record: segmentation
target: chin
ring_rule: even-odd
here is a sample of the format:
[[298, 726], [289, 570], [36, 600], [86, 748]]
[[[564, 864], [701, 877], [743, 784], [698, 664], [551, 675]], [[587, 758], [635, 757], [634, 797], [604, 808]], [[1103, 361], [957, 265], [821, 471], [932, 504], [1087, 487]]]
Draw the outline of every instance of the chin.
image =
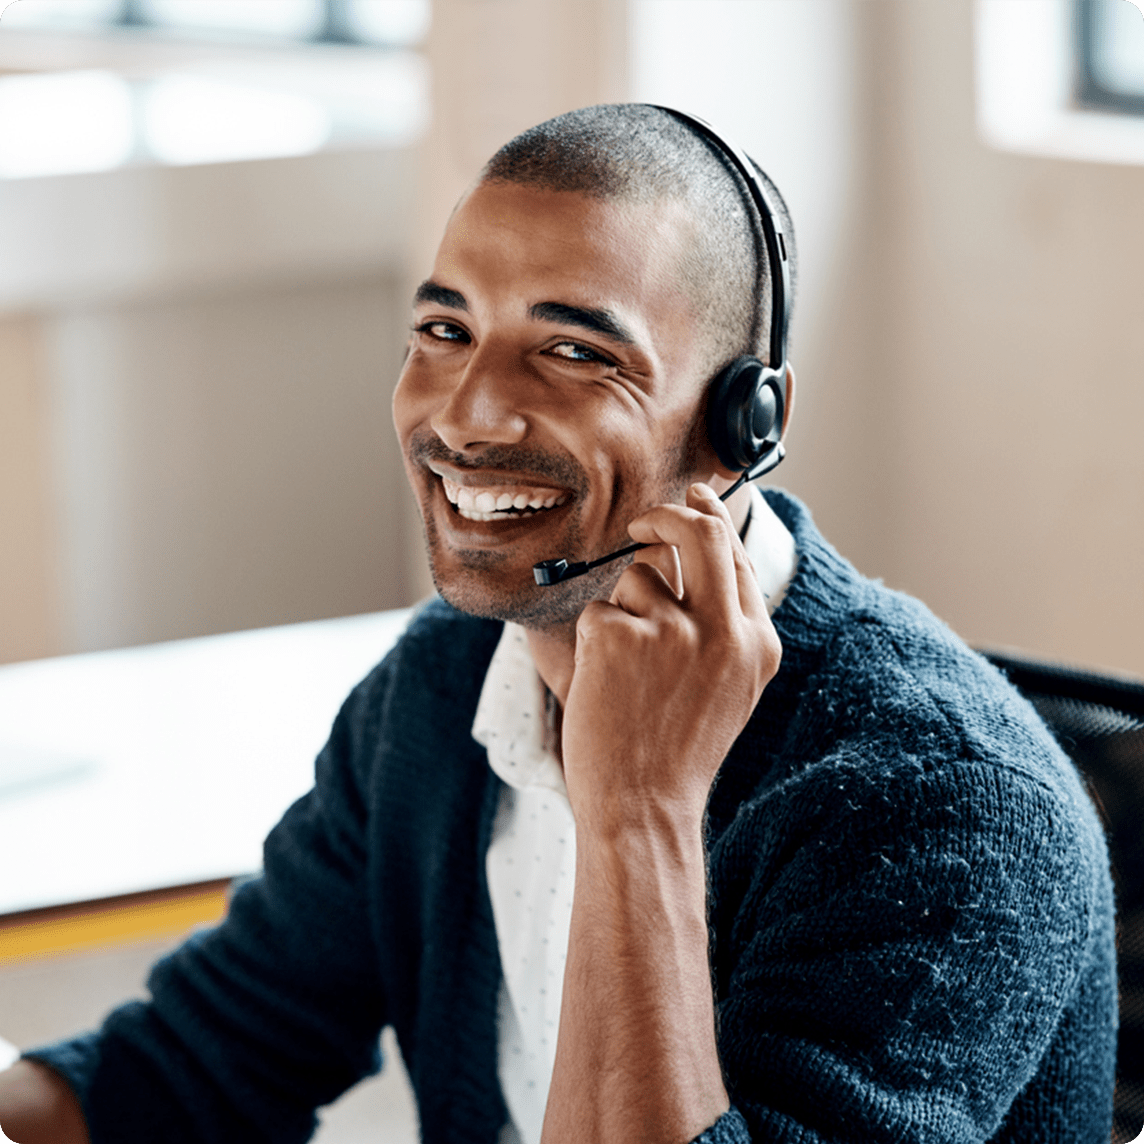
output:
[[602, 567], [576, 579], [549, 587], [536, 586], [529, 568], [527, 580], [514, 586], [506, 582], [510, 574], [501, 561], [491, 562], [485, 567], [467, 566], [446, 568], [430, 548], [430, 561], [433, 581], [439, 595], [456, 610], [481, 618], [512, 622], [533, 630], [549, 630], [573, 627], [584, 607], [593, 600], [609, 598], [626, 562]]

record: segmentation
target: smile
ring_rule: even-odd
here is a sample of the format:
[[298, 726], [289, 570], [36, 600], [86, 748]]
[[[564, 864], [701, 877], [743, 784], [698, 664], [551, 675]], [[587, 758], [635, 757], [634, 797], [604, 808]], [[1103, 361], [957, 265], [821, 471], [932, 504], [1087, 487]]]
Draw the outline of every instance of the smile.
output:
[[568, 494], [549, 488], [512, 485], [476, 486], [462, 485], [440, 475], [446, 497], [460, 516], [468, 520], [484, 522], [519, 518], [557, 507], [567, 501]]

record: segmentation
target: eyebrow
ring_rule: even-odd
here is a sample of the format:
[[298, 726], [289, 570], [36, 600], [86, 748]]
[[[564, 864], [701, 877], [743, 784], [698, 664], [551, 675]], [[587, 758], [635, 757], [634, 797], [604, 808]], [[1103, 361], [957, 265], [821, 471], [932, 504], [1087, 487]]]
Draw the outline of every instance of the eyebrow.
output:
[[459, 292], [442, 286], [431, 280], [426, 280], [419, 285], [415, 293], [413, 301], [414, 305], [429, 303], [467, 312], [469, 308], [466, 298]]
[[529, 310], [529, 316], [535, 320], [548, 321], [580, 327], [602, 334], [619, 343], [629, 345], [634, 344], [636, 339], [619, 318], [609, 311], [602, 309], [578, 307], [556, 302], [544, 302], [533, 305]]
[[[529, 317], [538, 321], [548, 321], [583, 328], [603, 335], [620, 344], [631, 345], [636, 343], [635, 337], [616, 315], [606, 309], [579, 307], [557, 302], [541, 302], [529, 307]], [[419, 285], [414, 296], [414, 305], [425, 304], [435, 304], [465, 312], [469, 310], [467, 299], [460, 292], [443, 286], [431, 280], [426, 280]]]

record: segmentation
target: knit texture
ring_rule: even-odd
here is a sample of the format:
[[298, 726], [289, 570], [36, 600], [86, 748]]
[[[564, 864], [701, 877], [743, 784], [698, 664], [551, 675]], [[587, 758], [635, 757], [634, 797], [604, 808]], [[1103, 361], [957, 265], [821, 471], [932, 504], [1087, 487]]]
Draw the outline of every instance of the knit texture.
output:
[[[783, 644], [782, 666], [721, 769], [709, 806], [710, 925], [719, 1048], [733, 1108], [699, 1138], [702, 1144], [853, 1142], [1104, 1144], [1111, 1124], [1116, 1015], [1112, 892], [1102, 831], [1077, 775], [1037, 717], [1004, 680], [916, 602], [862, 578], [823, 541], [801, 504], [770, 491], [767, 499], [796, 538], [800, 568], [774, 620]], [[264, 876], [237, 891], [227, 922], [158, 963], [149, 982], [154, 1000], [117, 1009], [99, 1034], [32, 1053], [67, 1077], [83, 1102], [94, 1144], [291, 1143], [309, 1138], [316, 1109], [378, 1066], [377, 1033], [392, 1023], [417, 1096], [424, 1139], [432, 1144], [494, 1144], [507, 1114], [497, 1080], [497, 1001], [501, 969], [483, 862], [500, 788], [469, 728], [501, 624], [467, 617], [438, 602], [426, 608], [391, 654], [349, 697], [318, 760], [315, 788], [291, 808], [266, 841]]]

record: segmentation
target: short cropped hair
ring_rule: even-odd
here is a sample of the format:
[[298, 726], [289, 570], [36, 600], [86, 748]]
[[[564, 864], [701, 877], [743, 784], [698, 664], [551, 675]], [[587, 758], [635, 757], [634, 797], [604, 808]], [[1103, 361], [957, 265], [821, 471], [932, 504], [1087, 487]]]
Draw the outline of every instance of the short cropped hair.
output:
[[[711, 374], [739, 354], [752, 353], [768, 362], [771, 291], [767, 254], [745, 179], [715, 146], [672, 115], [646, 104], [596, 105], [566, 113], [523, 132], [499, 150], [482, 170], [481, 181], [533, 185], [547, 190], [577, 192], [592, 197], [650, 204], [669, 198], [683, 203], [696, 223], [697, 241], [683, 261], [682, 274], [705, 336], [705, 364]], [[785, 232], [793, 293], [796, 259], [793, 229], [786, 203], [772, 182], [755, 164]]]

